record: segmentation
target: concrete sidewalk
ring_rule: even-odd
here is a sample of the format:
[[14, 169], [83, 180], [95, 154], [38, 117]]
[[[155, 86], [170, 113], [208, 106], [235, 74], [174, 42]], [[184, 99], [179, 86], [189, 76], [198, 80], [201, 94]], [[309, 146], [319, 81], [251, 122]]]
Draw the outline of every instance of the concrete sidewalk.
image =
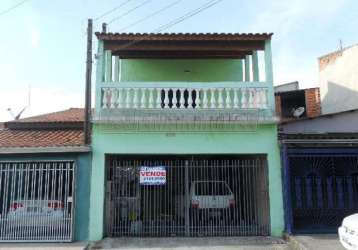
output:
[[345, 250], [345, 249], [341, 244], [339, 241], [338, 235], [336, 234], [326, 234], [322, 235], [294, 235], [288, 236], [289, 245], [291, 249], [296, 250]]
[[0, 243], [0, 248], [1, 250], [5, 249], [12, 250], [83, 250], [87, 248], [88, 244], [89, 243], [83, 242], [75, 242], [73, 243]]
[[228, 237], [194, 238], [176, 238], [118, 238], [117, 239], [111, 238], [107, 238], [101, 241], [95, 243], [90, 245], [89, 249], [124, 249], [157, 250], [167, 250], [171, 249], [182, 250], [192, 249], [205, 250], [203, 249], [212, 250], [219, 250], [217, 249], [229, 250], [288, 250], [288, 244], [280, 238], [268, 237]]

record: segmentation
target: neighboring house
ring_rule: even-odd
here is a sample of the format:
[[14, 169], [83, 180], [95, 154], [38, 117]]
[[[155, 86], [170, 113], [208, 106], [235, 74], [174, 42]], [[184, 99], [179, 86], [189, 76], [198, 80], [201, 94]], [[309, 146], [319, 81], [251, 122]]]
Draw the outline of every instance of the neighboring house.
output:
[[274, 91], [275, 93], [284, 92], [290, 91], [299, 90], [299, 82], [297, 81], [293, 82], [291, 82], [287, 83], [274, 86]]
[[358, 55], [358, 45], [354, 45], [323, 56], [318, 59], [319, 63], [319, 83], [322, 101], [322, 112], [323, 114], [339, 112], [358, 108]]
[[[271, 34], [142, 34], [96, 33], [98, 43], [95, 103], [92, 144], [93, 162], [91, 185], [90, 240], [99, 240], [104, 237], [135, 236], [189, 236], [282, 235], [284, 224], [280, 159], [277, 137], [271, 55]], [[266, 72], [262, 79], [259, 72]], [[259, 68], [263, 64], [266, 70]]]
[[83, 109], [72, 108], [67, 110], [6, 122], [0, 129], [0, 241], [59, 241], [88, 240], [88, 222], [91, 163], [90, 147], [84, 144], [83, 131], [84, 113]]
[[293, 89], [296, 87], [296, 84], [285, 85], [275, 86], [275, 95], [276, 113], [279, 118], [281, 122], [300, 119], [305, 118], [312, 118], [317, 116], [321, 114], [320, 92], [318, 88], [298, 89], [298, 83], [297, 84], [297, 89]]
[[325, 114], [312, 118], [304, 118], [297, 120], [283, 122], [280, 126], [279, 136], [280, 140], [283, 166], [284, 197], [285, 203], [286, 227], [287, 233], [336, 233], [344, 217], [357, 212], [358, 204], [358, 110], [350, 110], [329, 114]]

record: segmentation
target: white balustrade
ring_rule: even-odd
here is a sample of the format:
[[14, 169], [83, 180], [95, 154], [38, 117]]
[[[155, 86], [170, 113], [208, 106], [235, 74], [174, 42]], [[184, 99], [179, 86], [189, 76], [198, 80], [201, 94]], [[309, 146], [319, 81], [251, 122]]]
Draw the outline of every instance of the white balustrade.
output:
[[142, 108], [146, 108], [146, 99], [147, 101], [146, 94], [146, 89], [142, 88], [141, 91], [141, 98], [140, 107]]
[[200, 109], [201, 107], [201, 102], [200, 89], [195, 89], [196, 93], [195, 102], [196, 106], [195, 107], [196, 109]]
[[139, 108], [140, 103], [139, 98], [139, 90], [137, 89], [132, 90], [134, 91], [134, 98], [133, 107], [135, 108]]
[[149, 92], [149, 98], [148, 105], [150, 109], [151, 109], [155, 107], [154, 96], [155, 89], [150, 89], [148, 90]]
[[175, 88], [171, 91], [173, 91], [172, 104], [173, 105], [172, 108], [178, 108], [177, 105], [177, 101], [178, 103], [177, 98], [177, 89]]
[[241, 92], [241, 108], [244, 109], [248, 108], [248, 104], [247, 99], [248, 101], [247, 96], [247, 91], [246, 89], [242, 89]]
[[188, 106], [187, 107], [188, 109], [192, 109], [193, 107], [192, 91], [192, 89], [188, 89], [188, 102], [187, 100]]
[[225, 91], [226, 98], [225, 101], [225, 106], [226, 108], [230, 108], [232, 107], [231, 104], [232, 106], [231, 101], [231, 96], [230, 89], [226, 88]]
[[117, 104], [117, 108], [120, 109], [124, 107], [123, 98], [123, 90], [122, 88], [118, 88], [118, 92], [117, 101], [116, 100]]
[[210, 108], [215, 109], [216, 107], [216, 102], [215, 89], [210, 89]]
[[126, 89], [126, 96], [125, 107], [127, 108], [131, 108], [131, 89]]
[[208, 91], [207, 89], [203, 89], [203, 96], [204, 94], [203, 98], [203, 102], [202, 105], [204, 109], [207, 109], [208, 107], [208, 97], [207, 93], [208, 95]]
[[185, 90], [181, 89], [178, 91], [180, 92], [179, 107], [181, 109], [185, 108], [185, 102], [184, 91]]
[[169, 90], [171, 89], [165, 88], [164, 91], [164, 108], [169, 108]]
[[125, 87], [102, 87], [101, 105], [102, 109], [128, 109], [132, 108], [137, 109], [177, 109], [181, 110], [188, 109], [268, 109], [268, 88], [254, 87], [209, 88], [192, 88], [146, 87], [135, 87], [131, 88]]
[[234, 98], [233, 104], [234, 102], [233, 108], [237, 109], [238, 107], [239, 109], [239, 104], [240, 102], [238, 92], [240, 90], [236, 89], [233, 89], [234, 95], [233, 99]]
[[156, 98], [156, 107], [157, 109], [161, 108], [161, 97], [162, 89], [158, 88], [156, 92], [157, 97]]

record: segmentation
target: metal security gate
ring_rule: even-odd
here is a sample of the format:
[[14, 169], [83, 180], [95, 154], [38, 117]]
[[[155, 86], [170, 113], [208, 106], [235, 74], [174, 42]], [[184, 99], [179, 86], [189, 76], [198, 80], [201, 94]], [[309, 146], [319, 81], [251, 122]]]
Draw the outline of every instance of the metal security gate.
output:
[[112, 155], [107, 158], [107, 183], [106, 208], [107, 234], [112, 237], [121, 236], [235, 236], [258, 235], [270, 235], [269, 216], [267, 170], [266, 160], [264, 156], [247, 157], [219, 156], [196, 157], [144, 156], [128, 157]]
[[311, 156], [308, 155], [304, 156], [293, 156], [289, 157], [291, 191], [292, 213], [293, 232], [324, 233], [336, 232], [344, 217], [357, 212], [358, 206], [358, 156], [352, 156], [316, 155]]
[[72, 161], [51, 161], [41, 162], [0, 162], [0, 241], [71, 241], [73, 228], [73, 215], [74, 203], [73, 205], [75, 163]]

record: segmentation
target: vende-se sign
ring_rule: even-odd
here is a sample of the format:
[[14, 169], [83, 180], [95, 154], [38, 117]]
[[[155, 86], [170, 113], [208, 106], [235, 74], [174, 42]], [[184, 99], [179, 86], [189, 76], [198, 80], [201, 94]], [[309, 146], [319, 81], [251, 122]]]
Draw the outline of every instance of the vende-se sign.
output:
[[164, 166], [160, 166], [152, 167], [151, 167], [144, 166], [140, 167], [140, 184], [143, 185], [165, 185], [166, 183], [166, 170]]

